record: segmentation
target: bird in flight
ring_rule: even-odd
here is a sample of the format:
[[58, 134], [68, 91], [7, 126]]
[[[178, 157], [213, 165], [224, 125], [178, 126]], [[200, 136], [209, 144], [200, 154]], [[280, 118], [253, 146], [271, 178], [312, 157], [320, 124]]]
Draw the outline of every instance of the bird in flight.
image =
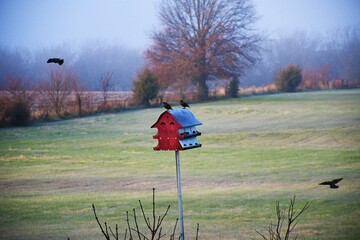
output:
[[340, 182], [343, 178], [338, 178], [340, 179], [335, 179], [331, 181], [326, 181], [319, 184], [320, 185], [328, 185], [331, 187], [329, 188], [335, 189], [340, 187], [336, 185], [336, 184]]
[[166, 103], [168, 102], [163, 102], [163, 105], [165, 109], [169, 110], [173, 110], [170, 104]]
[[184, 102], [186, 101], [180, 100], [180, 104], [185, 110], [186, 107], [190, 108], [191, 107], [187, 104], [189, 103]]
[[48, 63], [56, 63], [60, 65], [62, 65], [64, 63], [64, 59], [60, 58], [49, 58], [47, 62]]

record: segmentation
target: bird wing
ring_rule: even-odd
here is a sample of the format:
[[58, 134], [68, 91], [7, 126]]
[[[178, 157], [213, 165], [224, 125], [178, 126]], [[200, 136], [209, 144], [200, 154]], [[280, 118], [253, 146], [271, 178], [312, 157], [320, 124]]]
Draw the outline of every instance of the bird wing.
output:
[[336, 179], [332, 180], [332, 183], [335, 184], [341, 181], [343, 178], [338, 178], [340, 179]]
[[331, 181], [326, 181], [319, 184], [320, 185], [334, 185], [341, 181], [343, 178], [338, 178], [340, 179], [335, 179]]

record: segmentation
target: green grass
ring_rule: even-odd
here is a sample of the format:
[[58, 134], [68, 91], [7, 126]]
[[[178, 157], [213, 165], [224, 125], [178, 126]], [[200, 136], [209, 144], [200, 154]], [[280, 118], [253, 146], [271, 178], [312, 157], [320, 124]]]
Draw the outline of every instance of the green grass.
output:
[[[310, 207], [301, 217], [297, 228], [300, 239], [357, 239], [360, 234], [360, 90], [328, 91], [270, 95], [218, 101], [191, 105], [193, 113], [204, 124], [198, 128], [203, 134], [199, 138], [202, 148], [181, 152], [181, 169], [182, 173], [185, 228], [187, 239], [195, 239], [196, 223], [200, 223], [200, 239], [250, 239], [258, 236], [255, 232], [275, 221], [275, 205], [278, 200], [283, 208], [287, 207], [292, 197], [296, 195], [296, 207], [301, 208], [306, 202], [310, 202]], [[177, 216], [177, 201], [174, 152], [160, 152], [151, 150], [157, 143], [152, 137], [156, 132], [151, 126], [162, 112], [162, 107], [114, 114], [89, 117], [58, 122], [44, 123], [25, 128], [0, 128], [0, 239], [93, 239], [103, 239], [92, 212], [91, 203], [95, 203], [101, 222], [106, 221], [113, 226], [118, 223], [123, 233], [126, 222], [126, 212], [138, 207], [138, 199], [142, 200], [144, 207], [150, 211], [151, 205], [152, 188], [156, 187], [156, 195], [159, 212], [164, 212], [167, 205], [172, 204], [165, 226], [169, 235]], [[318, 185], [319, 182], [344, 177], [339, 189], [334, 190]]]

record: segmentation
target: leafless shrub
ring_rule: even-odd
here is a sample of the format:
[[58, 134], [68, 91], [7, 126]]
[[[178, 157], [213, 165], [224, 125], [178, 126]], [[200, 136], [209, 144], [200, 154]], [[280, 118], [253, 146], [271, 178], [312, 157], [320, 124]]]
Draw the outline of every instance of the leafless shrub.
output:
[[[279, 202], [277, 202], [276, 207], [277, 220], [276, 224], [269, 223], [271, 224], [264, 229], [266, 230], [268, 235], [262, 233], [256, 230], [257, 233], [265, 240], [289, 240], [290, 238], [290, 234], [291, 234], [298, 223], [299, 222], [298, 218], [303, 212], [309, 208], [309, 203], [307, 202], [300, 211], [296, 210], [294, 210], [296, 196], [295, 195], [291, 201], [286, 214], [286, 211], [281, 211]], [[286, 218], [287, 220], [286, 229], [283, 229], [283, 225]], [[297, 234], [293, 239], [297, 239]]]
[[53, 110], [58, 117], [62, 117], [63, 112], [71, 94], [71, 87], [74, 75], [70, 71], [66, 71], [61, 69], [54, 69], [49, 71], [49, 76], [47, 80], [41, 84], [40, 91], [43, 95], [43, 99], [48, 101], [50, 103], [42, 107], [48, 110], [49, 106]]
[[[140, 240], [156, 240], [160, 240], [167, 235], [163, 232], [162, 224], [170, 208], [169, 204], [164, 214], [157, 216], [156, 213], [155, 192], [155, 188], [153, 188], [152, 210], [152, 214], [151, 218], [147, 217], [143, 206], [141, 200], [139, 200], [139, 203], [143, 219], [148, 230], [149, 234], [146, 234], [145, 231], [140, 229], [137, 215], [135, 207], [133, 210], [133, 221], [134, 219], [133, 226], [130, 222], [129, 213], [127, 210], [126, 215], [127, 227], [123, 229], [125, 229], [123, 235], [123, 239], [125, 240], [127, 239], [132, 240], [136, 238]], [[118, 224], [115, 225], [115, 229], [111, 228], [105, 221], [103, 225], [100, 222], [96, 212], [95, 206], [93, 203], [92, 206], [95, 218], [106, 240], [109, 240], [113, 238], [116, 240], [118, 240], [120, 236], [119, 228]], [[171, 235], [170, 236], [170, 240], [175, 240], [175, 234], [178, 220], [177, 218]], [[197, 228], [196, 239], [198, 239], [199, 227], [198, 223]]]
[[305, 90], [311, 90], [326, 89], [330, 89], [330, 68], [327, 64], [316, 69], [304, 69], [303, 74], [303, 79], [301, 84], [300, 85], [300, 89]]
[[30, 86], [26, 85], [24, 81], [21, 78], [13, 76], [7, 76], [6, 91], [2, 91], [0, 95], [0, 100], [1, 102], [0, 107], [0, 124], [19, 125], [26, 125], [30, 123], [31, 117], [31, 109], [33, 105], [34, 99], [36, 96], [36, 91], [31, 91]]

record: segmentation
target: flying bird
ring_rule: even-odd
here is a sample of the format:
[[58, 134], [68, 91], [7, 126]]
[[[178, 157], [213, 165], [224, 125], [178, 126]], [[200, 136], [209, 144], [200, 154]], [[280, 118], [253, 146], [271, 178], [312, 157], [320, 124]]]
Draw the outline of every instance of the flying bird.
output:
[[336, 184], [340, 182], [343, 178], [338, 178], [340, 179], [335, 179], [331, 181], [328, 181], [320, 183], [319, 185], [328, 185], [331, 187], [329, 188], [335, 189], [340, 187], [336, 185]]
[[62, 65], [64, 63], [64, 59], [60, 58], [49, 58], [47, 62], [48, 63], [56, 63], [60, 65]]
[[170, 104], [166, 103], [168, 102], [163, 102], [163, 105], [165, 109], [169, 110], [173, 110]]
[[180, 100], [180, 104], [185, 110], [186, 107], [190, 108], [191, 107], [187, 104], [189, 103], [184, 102], [186, 101]]

